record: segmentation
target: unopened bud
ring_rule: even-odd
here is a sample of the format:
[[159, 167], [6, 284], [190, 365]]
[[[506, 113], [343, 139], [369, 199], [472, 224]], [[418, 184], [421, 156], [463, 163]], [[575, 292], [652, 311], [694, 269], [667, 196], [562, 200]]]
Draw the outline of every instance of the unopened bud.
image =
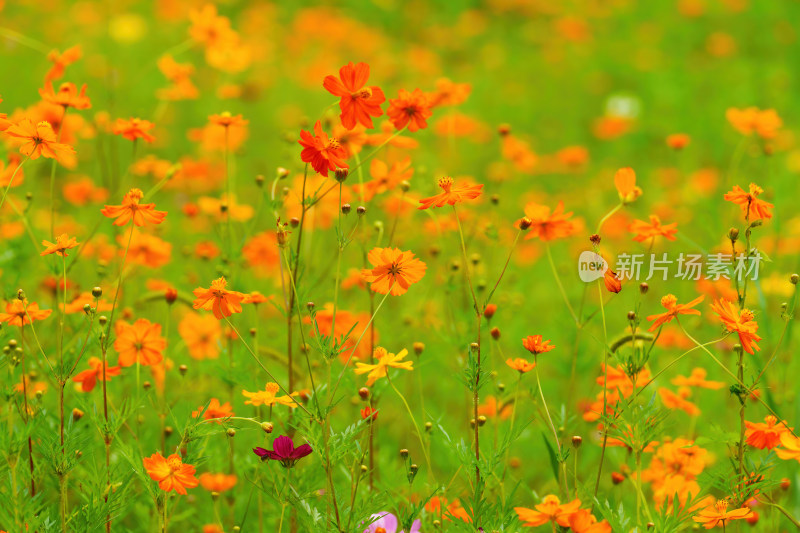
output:
[[79, 409], [75, 408], [74, 408], [72, 412], [72, 417], [73, 421], [77, 422], [79, 420], [84, 416], [84, 412]]
[[649, 289], [649, 285], [646, 283], [644, 282], [639, 285], [640, 293], [644, 295], [645, 294], [647, 293]]
[[366, 401], [369, 399], [370, 393], [369, 389], [365, 387], [363, 387], [358, 390], [358, 394], [361, 399], [361, 400]]
[[527, 216], [522, 218], [519, 222], [519, 228], [524, 231], [524, 230], [528, 230], [532, 224], [532, 220], [528, 217]]
[[348, 203], [346, 203], [341, 206], [341, 212], [346, 215], [350, 213], [351, 209], [351, 205]]
[[102, 296], [102, 292], [103, 292], [101, 287], [97, 286], [92, 289], [91, 293], [94, 298], [99, 298]]
[[235, 437], [236, 433], [235, 429], [233, 428], [228, 428], [226, 431], [226, 435], [229, 437]]
[[359, 216], [363, 216], [366, 212], [366, 207], [362, 206], [358, 206], [357, 209], [357, 213]]
[[184, 364], [181, 364], [179, 367], [179, 372], [183, 377], [188, 371], [188, 366]]
[[580, 447], [582, 443], [582, 437], [577, 435], [572, 437], [571, 441], [574, 448], [580, 448]]
[[349, 169], [345, 168], [337, 168], [335, 171], [335, 178], [337, 182], [342, 183], [346, 180], [349, 174]]
[[272, 423], [270, 422], [264, 422], [261, 424], [261, 428], [265, 433], [270, 434], [273, 432], [274, 427]]

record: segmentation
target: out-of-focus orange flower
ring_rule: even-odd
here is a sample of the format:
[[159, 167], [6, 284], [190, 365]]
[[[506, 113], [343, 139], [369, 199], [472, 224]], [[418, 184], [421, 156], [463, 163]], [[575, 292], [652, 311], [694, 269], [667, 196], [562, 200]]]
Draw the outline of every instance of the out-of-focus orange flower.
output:
[[150, 478], [159, 483], [159, 488], [167, 492], [174, 490], [179, 494], [186, 495], [187, 493], [186, 489], [195, 487], [199, 484], [199, 480], [194, 476], [196, 470], [194, 466], [183, 463], [179, 454], [172, 454], [168, 458], [164, 458], [160, 452], [148, 457], [143, 458], [143, 465]]
[[413, 132], [418, 130], [427, 128], [427, 120], [432, 114], [430, 107], [430, 102], [426, 96], [420, 89], [416, 89], [412, 92], [402, 89], [400, 89], [398, 98], [389, 100], [390, 105], [387, 111], [387, 115], [394, 126], [398, 130], [408, 127], [408, 131]]
[[245, 126], [249, 124], [249, 120], [245, 120], [241, 114], [233, 115], [230, 112], [226, 111], [220, 114], [213, 114], [208, 117], [211, 124], [213, 124], [227, 128], [232, 126], [239, 127]]
[[237, 477], [235, 474], [215, 473], [207, 473], [200, 474], [199, 479], [200, 485], [207, 491], [220, 493], [231, 489], [237, 484]]
[[630, 131], [634, 125], [634, 121], [629, 117], [611, 114], [602, 117], [594, 121], [593, 126], [593, 133], [598, 139], [605, 140], [609, 140], [621, 137]]
[[524, 213], [531, 222], [531, 224], [524, 240], [539, 238], [543, 241], [548, 241], [569, 236], [575, 231], [575, 225], [570, 219], [573, 213], [571, 212], [564, 213], [564, 202], [559, 202], [555, 209], [551, 212], [550, 207], [534, 203], [529, 203], [525, 206]]
[[494, 396], [488, 394], [483, 404], [479, 405], [478, 410], [478, 416], [482, 415], [491, 418], [498, 418], [504, 420], [509, 418], [513, 409], [513, 402], [503, 402]]
[[551, 340], [543, 340], [542, 335], [533, 335], [522, 339], [522, 341], [524, 348], [534, 355], [548, 352], [554, 349], [556, 347], [550, 344]]
[[414, 171], [411, 165], [411, 160], [409, 156], [403, 159], [393, 163], [391, 167], [381, 160], [373, 159], [370, 166], [370, 172], [373, 179], [363, 184], [363, 188], [359, 187], [353, 187], [358, 191], [363, 191], [363, 195], [364, 201], [369, 201], [373, 199], [375, 195], [393, 190], [397, 187], [404, 181], [411, 179]]
[[589, 510], [583, 509], [578, 509], [568, 517], [568, 521], [570, 529], [574, 533], [612, 533], [611, 525], [605, 520], [598, 522], [596, 518]]
[[45, 250], [40, 253], [40, 256], [43, 256], [52, 254], [56, 254], [62, 257], [68, 256], [67, 250], [77, 247], [80, 245], [75, 237], [69, 237], [69, 235], [65, 233], [56, 237], [56, 242], [52, 243], [46, 240], [42, 240], [42, 245], [45, 246]]
[[316, 172], [327, 177], [329, 171], [336, 170], [336, 168], [348, 168], [348, 164], [343, 160], [347, 157], [347, 153], [337, 139], [328, 136], [322, 129], [321, 122], [317, 121], [314, 127], [314, 135], [305, 130], [301, 130], [301, 137], [299, 142], [303, 148], [300, 159], [304, 162], [309, 163]]
[[692, 369], [690, 376], [686, 377], [682, 376], [678, 376], [670, 381], [671, 383], [677, 386], [686, 387], [696, 387], [714, 390], [718, 390], [724, 386], [724, 382], [706, 380], [707, 373], [706, 369], [700, 367]]
[[539, 159], [535, 152], [531, 149], [528, 143], [512, 134], [509, 127], [503, 126], [500, 131], [501, 133], [501, 148], [502, 156], [512, 162], [520, 172], [532, 173], [538, 164]]
[[70, 107], [76, 109], [87, 109], [91, 107], [91, 103], [89, 98], [85, 94], [87, 87], [85, 83], [82, 87], [79, 93], [75, 83], [62, 83], [59, 88], [58, 92], [55, 92], [54, 88], [51, 82], [47, 81], [43, 89], [39, 89], [39, 93], [43, 100], [66, 108]]
[[132, 220], [135, 226], [143, 227], [146, 223], [155, 224], [160, 224], [167, 217], [167, 212], [155, 210], [155, 203], [143, 204], [139, 204], [145, 195], [140, 189], [134, 188], [129, 191], [124, 197], [121, 205], [105, 205], [101, 212], [105, 217], [117, 219], [112, 224], [118, 226], [123, 226]]
[[728, 511], [728, 504], [727, 500], [718, 500], [716, 503], [697, 513], [692, 519], [696, 522], [702, 524], [705, 529], [712, 529], [720, 525], [724, 527], [732, 521], [750, 517], [754, 512], [748, 507], [744, 507]]
[[365, 386], [371, 386], [379, 379], [387, 376], [388, 368], [394, 368], [408, 370], [413, 370], [413, 361], [403, 361], [408, 352], [405, 348], [396, 354], [390, 353], [385, 349], [377, 346], [374, 352], [374, 357], [377, 362], [374, 364], [368, 364], [360, 362], [356, 362], [354, 373], [359, 375], [367, 373], [368, 379]]
[[471, 92], [471, 85], [467, 83], [456, 83], [447, 78], [441, 78], [435, 81], [435, 90], [428, 95], [430, 107], [447, 106], [455, 106], [465, 103]]
[[235, 196], [231, 195], [230, 197], [224, 192], [219, 198], [206, 196], [202, 197], [197, 200], [197, 205], [203, 213], [213, 216], [218, 220], [227, 220], [228, 216], [232, 221], [241, 222], [245, 222], [251, 219], [254, 215], [255, 211], [251, 205], [238, 203]]
[[[65, 184], [62, 190], [65, 200], [74, 205], [80, 207], [84, 206], [91, 202], [102, 202], [108, 199], [108, 190], [102, 187], [97, 187], [92, 179], [87, 177], [83, 177], [75, 181]], [[21, 181], [19, 172], [14, 182]], [[2, 178], [0, 178], [0, 185], [2, 185]]]
[[683, 396], [688, 394], [689, 389], [684, 389], [684, 394], [680, 394], [677, 394], [667, 388], [661, 387], [658, 391], [659, 394], [665, 407], [672, 409], [679, 409], [684, 411], [691, 416], [698, 416], [701, 412], [698, 406], [686, 399], [687, 398]]
[[[87, 361], [90, 368], [79, 373], [73, 377], [73, 381], [81, 384], [81, 388], [83, 392], [91, 392], [95, 387], [98, 380], [103, 381], [103, 364], [102, 360], [96, 357], [92, 357]], [[121, 371], [121, 366], [115, 366], [113, 367], [107, 367], [105, 371], [105, 380], [110, 381], [112, 376], [119, 376]]]
[[775, 452], [779, 458], [786, 460], [796, 460], [800, 463], [800, 438], [796, 437], [791, 432], [787, 431], [780, 435], [780, 443], [781, 447], [775, 449]]
[[476, 185], [465, 184], [455, 185], [452, 177], [446, 176], [438, 179], [438, 186], [444, 191], [436, 195], [418, 200], [421, 205], [417, 208], [421, 210], [433, 207], [442, 207], [445, 205], [454, 205], [463, 201], [477, 198], [482, 193], [483, 184], [474, 184]]
[[194, 66], [190, 63], [181, 64], [176, 62], [172, 56], [168, 54], [159, 58], [157, 65], [159, 69], [162, 73], [172, 85], [166, 88], [159, 89], [156, 94], [158, 99], [174, 101], [194, 99], [199, 98], [199, 91], [190, 78], [194, 71]]
[[760, 449], [773, 449], [781, 444], [781, 436], [785, 433], [791, 433], [792, 428], [788, 427], [786, 421], [779, 421], [775, 416], [769, 415], [764, 419], [765, 423], [758, 423], [745, 421], [746, 430], [745, 434], [747, 445]]
[[457, 499], [450, 502], [445, 498], [437, 496], [432, 496], [425, 505], [425, 509], [429, 512], [441, 517], [447, 520], [451, 520], [451, 516], [459, 520], [470, 522], [472, 521], [469, 515]]
[[178, 331], [188, 350], [190, 357], [197, 360], [210, 359], [214, 359], [218, 358], [220, 351], [220, 341], [222, 337], [222, 329], [217, 319], [210, 315], [189, 312], [181, 321], [178, 326]]
[[774, 205], [758, 198], [761, 193], [763, 193], [763, 189], [752, 182], [749, 186], [749, 193], [737, 185], [734, 185], [733, 190], [724, 195], [724, 199], [741, 206], [743, 212], [751, 221], [756, 220], [773, 218], [770, 210], [774, 207]]
[[556, 157], [561, 163], [570, 168], [577, 168], [586, 164], [589, 159], [589, 152], [587, 148], [583, 146], [568, 146], [561, 149], [556, 153]]
[[79, 44], [68, 49], [61, 53], [57, 50], [52, 50], [47, 56], [47, 60], [53, 64], [45, 76], [45, 82], [49, 82], [61, 78], [63, 75], [66, 67], [80, 59], [82, 55], [82, 50]]
[[649, 215], [649, 222], [643, 221], [638, 219], [631, 223], [628, 229], [634, 235], [633, 240], [639, 242], [643, 242], [656, 237], [662, 236], [668, 240], [675, 241], [676, 239], [675, 235], [677, 232], [677, 223], [663, 225], [657, 215]]
[[352, 157], [360, 152], [369, 139], [364, 126], [357, 124], [354, 128], [349, 130], [340, 124], [335, 124], [332, 131], [332, 137], [336, 138], [344, 149], [347, 155], [345, 159]]
[[[356, 345], [360, 332], [366, 328], [370, 320], [370, 314], [365, 312], [354, 313], [343, 309], [336, 309], [335, 324], [333, 322], [333, 306], [329, 304], [322, 309], [316, 312], [314, 319], [316, 323], [316, 328], [312, 328], [309, 334], [315, 337], [317, 328], [320, 335], [344, 340], [340, 343], [342, 348], [340, 359], [343, 364], [351, 358], [351, 352], [353, 359], [364, 360], [369, 358], [370, 354], [369, 343], [363, 342]], [[379, 342], [379, 333], [376, 328], [374, 339], [375, 343]], [[303, 321], [307, 324], [311, 324], [311, 319], [307, 318]], [[352, 352], [355, 347], [355, 353]]]
[[66, 314], [83, 313], [85, 305], [90, 305], [97, 312], [111, 311], [112, 304], [101, 299], [100, 299], [95, 307], [95, 298], [90, 292], [86, 291], [79, 294], [77, 297], [67, 304], [66, 309]]
[[28, 303], [27, 299], [23, 300], [15, 299], [6, 304], [5, 313], [0, 313], [0, 323], [6, 323], [11, 326], [22, 326], [30, 324], [33, 321], [38, 321], [46, 319], [52, 313], [52, 309], [44, 310], [40, 310], [38, 303]]
[[726, 117], [729, 123], [740, 133], [744, 135], [749, 136], [755, 133], [763, 139], [773, 139], [783, 124], [782, 120], [774, 109], [770, 109], [762, 110], [756, 107], [749, 107], [744, 109], [730, 108], [726, 111]]
[[[128, 260], [132, 263], [143, 265], [152, 268], [159, 268], [169, 263], [171, 259], [172, 244], [156, 236], [140, 232], [134, 232], [130, 240], [130, 245], [128, 251]], [[118, 235], [117, 240], [121, 248], [119, 253], [122, 257], [125, 253], [124, 248], [129, 240], [123, 235]]]
[[760, 347], [755, 343], [761, 340], [761, 337], [757, 335], [758, 325], [754, 319], [754, 314], [748, 309], [743, 309], [739, 310], [733, 302], [725, 299], [716, 300], [712, 305], [712, 310], [718, 315], [728, 332], [737, 332], [742, 348], [749, 354], [754, 355], [754, 351], [760, 351]]
[[675, 133], [667, 136], [666, 141], [667, 146], [675, 150], [681, 150], [688, 146], [691, 140], [690, 136], [684, 133]]
[[220, 249], [214, 242], [210, 241], [201, 241], [196, 244], [194, 251], [195, 256], [201, 259], [206, 260], [210, 260], [215, 258], [220, 255]]
[[661, 298], [661, 304], [666, 310], [666, 312], [658, 314], [651, 315], [647, 317], [648, 321], [654, 322], [648, 330], [653, 331], [663, 324], [670, 322], [680, 314], [691, 315], [701, 315], [700, 311], [692, 308], [704, 300], [705, 294], [685, 304], [678, 304], [675, 295], [669, 294]]
[[197, 410], [191, 413], [192, 418], [197, 418], [201, 416], [201, 412], [203, 420], [213, 421], [218, 424], [222, 423], [221, 419], [225, 419], [234, 416], [231, 404], [228, 402], [221, 404], [218, 398], [212, 398], [209, 402], [207, 407], [202, 405], [197, 408]]
[[258, 273], [262, 275], [276, 272], [281, 261], [280, 250], [278, 246], [277, 237], [275, 231], [265, 231], [252, 236], [245, 244], [242, 248], [242, 253], [246, 260], [248, 265]]
[[191, 23], [189, 30], [190, 37], [197, 42], [208, 47], [212, 47], [236, 38], [236, 33], [230, 26], [230, 20], [226, 17], [218, 15], [217, 9], [215, 5], [209, 3], [205, 5], [200, 9], [192, 9], [189, 13], [189, 19]]
[[419, 142], [412, 137], [401, 135], [396, 131], [391, 121], [385, 120], [380, 124], [380, 132], [378, 132], [367, 135], [367, 144], [374, 146], [379, 146], [383, 145], [406, 149], [414, 149], [419, 146]]
[[508, 358], [506, 364], [512, 369], [516, 370], [522, 374], [526, 373], [534, 369], [536, 365], [522, 358], [518, 358], [514, 359]]
[[20, 167], [19, 169], [22, 160], [19, 154], [13, 153], [8, 155], [8, 166], [2, 161], [0, 161], [0, 185], [3, 189], [17, 187], [24, 182], [24, 172]]
[[338, 78], [331, 75], [326, 76], [323, 82], [323, 87], [335, 96], [340, 97], [341, 123], [347, 129], [354, 129], [357, 123], [369, 129], [373, 129], [372, 117], [380, 117], [383, 113], [380, 106], [386, 99], [382, 90], [376, 86], [366, 86], [370, 71], [369, 65], [362, 63], [355, 64], [351, 62], [340, 69]]
[[425, 275], [426, 267], [425, 263], [414, 257], [414, 253], [394, 248], [375, 248], [368, 253], [367, 259], [372, 266], [372, 269], [363, 269], [361, 273], [363, 280], [369, 283], [372, 290], [381, 294], [390, 293], [395, 296], [404, 294], [412, 284], [419, 282]]
[[614, 178], [614, 182], [621, 202], [628, 204], [636, 200], [642, 193], [642, 189], [636, 185], [636, 175], [634, 170], [629, 167], [625, 167], [616, 171]]
[[[297, 407], [297, 402], [289, 395], [278, 396], [280, 388], [277, 383], [272, 382], [266, 384], [264, 390], [255, 392], [250, 392], [242, 389], [242, 395], [249, 399], [243, 403], [255, 406], [266, 406], [271, 407], [275, 405], [284, 405], [290, 407]], [[295, 391], [291, 396], [298, 395]]]
[[162, 361], [163, 353], [167, 345], [166, 339], [161, 336], [161, 324], [153, 323], [146, 319], [140, 318], [132, 325], [122, 321], [116, 324], [116, 337], [113, 347], [119, 353], [118, 365], [122, 367], [128, 367], [138, 363], [145, 366], [153, 365]]
[[113, 134], [122, 136], [122, 137], [131, 141], [135, 141], [140, 138], [149, 143], [155, 142], [155, 137], [149, 133], [156, 125], [151, 122], [138, 118], [131, 117], [127, 120], [120, 118], [117, 119], [112, 129]]
[[547, 495], [543, 501], [532, 509], [521, 507], [515, 507], [514, 509], [523, 525], [527, 527], [537, 527], [552, 522], [564, 527], [569, 527], [569, 517], [579, 509], [581, 501], [577, 499], [563, 505], [557, 496], [553, 495]]
[[228, 317], [235, 313], [242, 313], [241, 302], [245, 295], [244, 294], [226, 289], [227, 283], [224, 276], [212, 281], [210, 289], [205, 289], [200, 287], [195, 289], [192, 293], [197, 297], [193, 303], [193, 308], [198, 309], [211, 310], [216, 318], [220, 320], [224, 317]]
[[59, 160], [70, 155], [75, 153], [75, 150], [67, 144], [57, 142], [57, 138], [50, 123], [45, 120], [35, 124], [29, 119], [25, 118], [19, 122], [8, 127], [5, 132], [8, 135], [22, 140], [23, 142], [19, 149], [20, 153], [32, 159], [36, 159], [41, 156], [48, 158]]

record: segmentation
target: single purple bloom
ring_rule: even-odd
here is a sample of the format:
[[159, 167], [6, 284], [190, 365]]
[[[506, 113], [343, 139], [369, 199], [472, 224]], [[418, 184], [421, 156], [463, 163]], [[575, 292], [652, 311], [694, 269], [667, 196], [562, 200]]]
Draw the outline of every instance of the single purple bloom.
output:
[[[398, 530], [399, 524], [396, 516], [387, 512], [382, 512], [377, 514], [372, 515], [371, 519], [377, 519], [362, 533], [405, 533], [405, 530]], [[420, 533], [421, 521], [418, 519], [413, 522], [410, 532], [408, 533]]]
[[293, 467], [298, 460], [312, 453], [312, 449], [309, 444], [303, 444], [296, 448], [291, 438], [287, 436], [280, 436], [273, 440], [273, 451], [258, 447], [254, 448], [253, 452], [260, 457], [262, 461], [271, 460], [275, 460], [280, 461], [283, 466], [287, 468]]

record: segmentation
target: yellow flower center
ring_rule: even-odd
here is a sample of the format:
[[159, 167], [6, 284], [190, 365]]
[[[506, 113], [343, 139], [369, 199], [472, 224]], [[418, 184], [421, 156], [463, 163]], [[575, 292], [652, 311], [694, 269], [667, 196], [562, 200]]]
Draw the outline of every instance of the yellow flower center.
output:
[[176, 457], [172, 457], [167, 460], [167, 461], [169, 468], [174, 472], [180, 470], [182, 466], [182, 462], [180, 458]]
[[369, 99], [373, 94], [372, 89], [369, 87], [365, 87], [351, 94], [353, 98]]
[[450, 192], [452, 186], [454, 182], [453, 177], [446, 176], [439, 178], [438, 182], [438, 186], [446, 192]]
[[330, 138], [326, 147], [329, 150], [338, 150], [341, 146], [341, 144], [339, 140], [335, 138]]
[[748, 309], [743, 309], [741, 312], [741, 320], [744, 322], [748, 322], [753, 320], [754, 316], [753, 312]]
[[718, 501], [714, 504], [717, 510], [720, 514], [724, 514], [726, 511], [728, 506], [728, 502], [725, 500], [716, 500]]
[[664, 308], [668, 309], [672, 309], [675, 305], [677, 303], [677, 299], [674, 295], [670, 294], [667, 295], [661, 298], [661, 304]]

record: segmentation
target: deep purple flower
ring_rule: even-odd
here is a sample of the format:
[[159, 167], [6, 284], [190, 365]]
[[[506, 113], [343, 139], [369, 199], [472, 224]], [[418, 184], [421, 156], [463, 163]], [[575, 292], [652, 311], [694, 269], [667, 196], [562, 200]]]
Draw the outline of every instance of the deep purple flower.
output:
[[287, 436], [279, 436], [273, 440], [273, 451], [258, 447], [254, 448], [253, 452], [260, 457], [262, 461], [271, 460], [275, 460], [280, 461], [283, 466], [287, 468], [293, 467], [298, 460], [312, 453], [312, 449], [309, 444], [303, 444], [296, 448], [291, 438]]

